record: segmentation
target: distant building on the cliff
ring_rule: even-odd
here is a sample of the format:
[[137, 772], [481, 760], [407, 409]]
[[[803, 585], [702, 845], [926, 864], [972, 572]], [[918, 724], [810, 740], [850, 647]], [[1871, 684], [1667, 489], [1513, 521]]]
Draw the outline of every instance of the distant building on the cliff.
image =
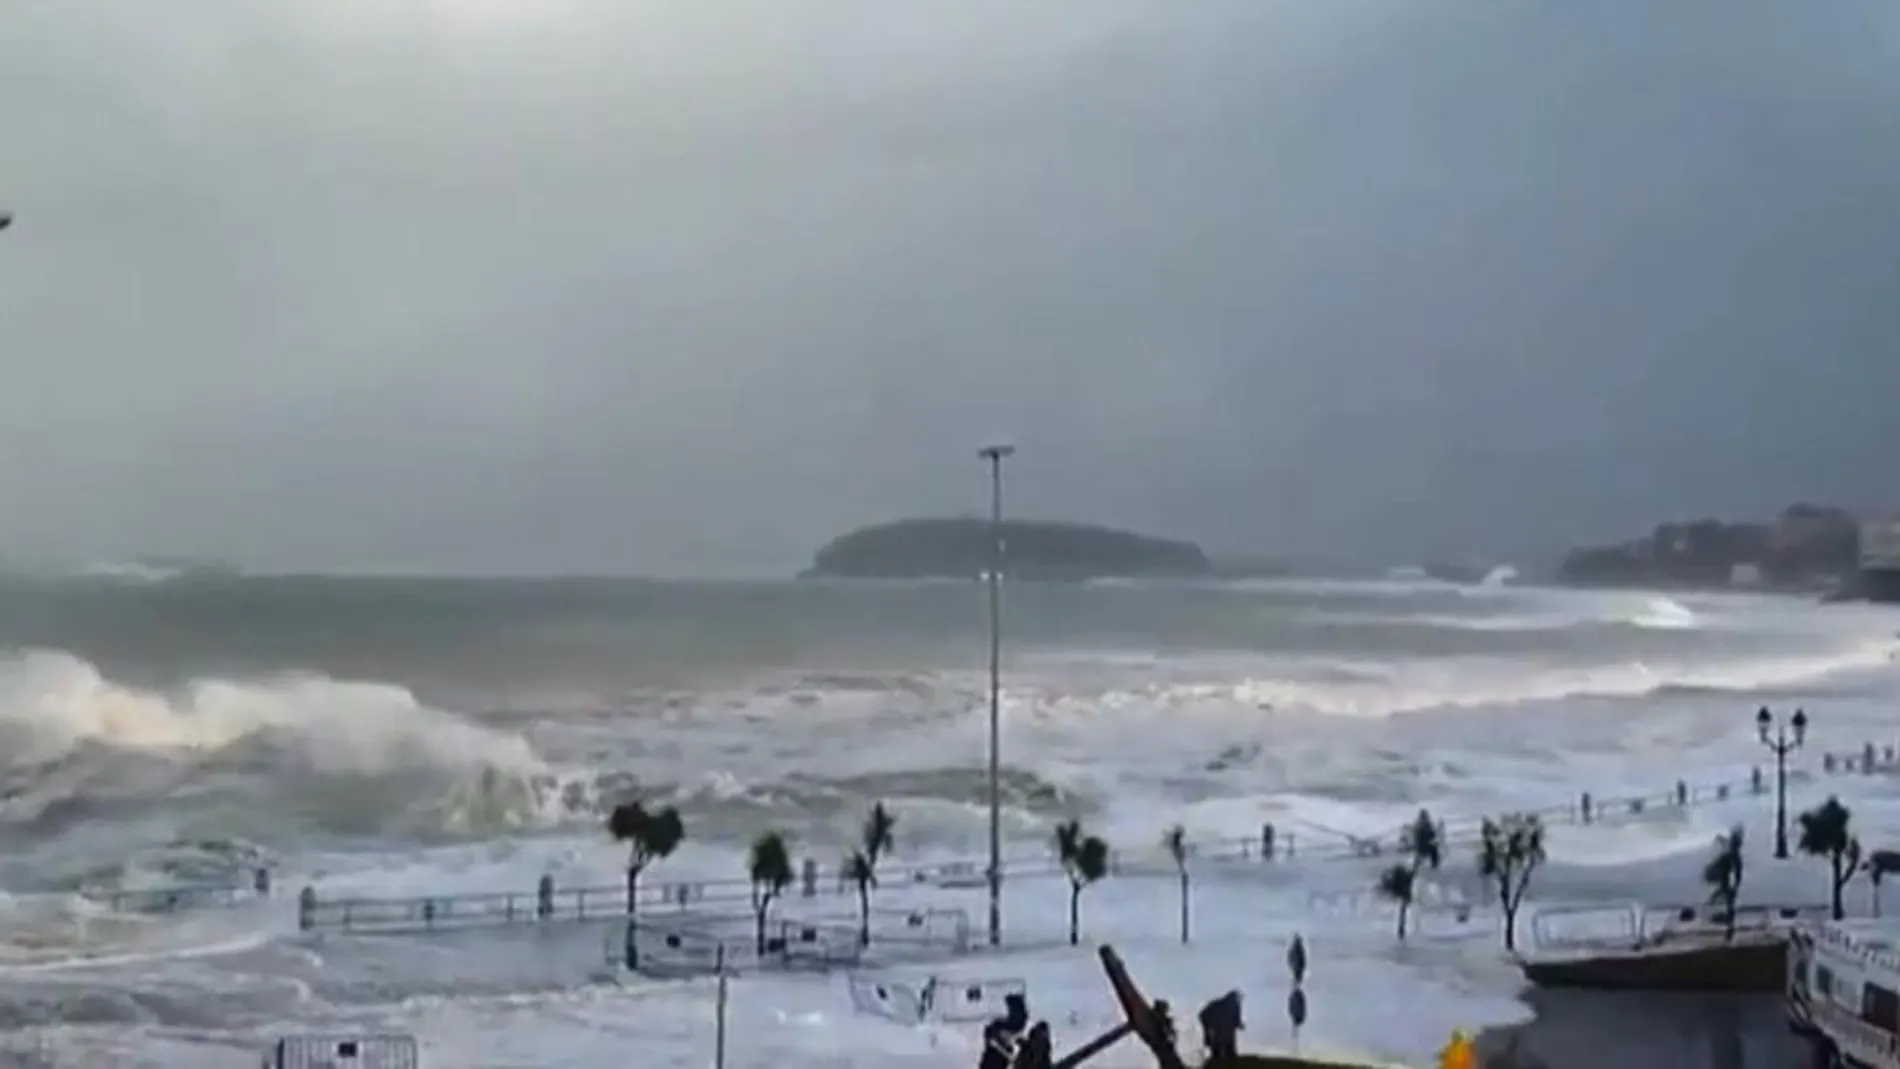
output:
[[1757, 585], [1786, 588], [1833, 582], [1856, 571], [1862, 529], [1854, 515], [1843, 509], [1803, 503], [1792, 505], [1767, 522], [1727, 522], [1709, 519], [1658, 524], [1647, 536], [1616, 544], [1575, 549], [1564, 560], [1560, 573], [1566, 581], [1589, 584], [1722, 586]]
[[1886, 603], [1900, 602], [1900, 517], [1890, 517], [1864, 519], [1859, 526], [1859, 571], [1856, 591], [1870, 601]]

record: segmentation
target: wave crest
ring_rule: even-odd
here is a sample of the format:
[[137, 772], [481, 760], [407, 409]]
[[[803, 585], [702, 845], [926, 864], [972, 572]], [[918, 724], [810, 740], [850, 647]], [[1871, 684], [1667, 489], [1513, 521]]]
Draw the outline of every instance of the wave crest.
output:
[[169, 795], [194, 778], [247, 773], [270, 778], [270, 794], [259, 805], [288, 800], [322, 823], [342, 831], [371, 828], [388, 819], [414, 820], [417, 812], [434, 813], [449, 825], [491, 819], [532, 823], [537, 814], [495, 802], [509, 793], [498, 784], [529, 782], [547, 769], [523, 737], [483, 727], [422, 703], [404, 686], [300, 674], [253, 681], [201, 678], [170, 694], [115, 683], [87, 661], [59, 651], [35, 650], [0, 658], [0, 784], [4, 784], [4, 818], [13, 823], [69, 824], [94, 814], [109, 803]]

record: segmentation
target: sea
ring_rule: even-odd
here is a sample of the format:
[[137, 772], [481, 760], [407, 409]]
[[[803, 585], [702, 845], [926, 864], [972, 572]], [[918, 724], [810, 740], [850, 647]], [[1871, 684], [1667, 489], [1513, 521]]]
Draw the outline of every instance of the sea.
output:
[[[716, 997], [706, 985], [606, 976], [613, 933], [311, 938], [294, 928], [293, 893], [382, 895], [531, 890], [544, 873], [563, 885], [614, 883], [626, 854], [604, 832], [605, 811], [622, 799], [680, 807], [689, 842], [654, 871], [738, 879], [747, 842], [771, 829], [832, 870], [875, 802], [896, 812], [898, 860], [980, 859], [987, 836], [988, 613], [982, 583], [704, 582], [242, 576], [116, 572], [0, 582], [0, 1062], [27, 1065], [253, 1066], [274, 1038], [309, 1033], [416, 1037], [426, 1066], [713, 1065]], [[1003, 832], [1012, 857], [1046, 852], [1054, 825], [1072, 817], [1119, 848], [1149, 847], [1175, 823], [1200, 842], [1253, 837], [1267, 821], [1313, 845], [1388, 832], [1423, 807], [1449, 819], [1735, 778], [1771, 759], [1757, 737], [1756, 712], [1806, 710], [1812, 725], [1795, 765], [1812, 771], [1820, 753], [1900, 740], [1900, 612], [1760, 594], [1571, 590], [1519, 584], [1507, 569], [1467, 586], [1405, 570], [1370, 579], [1005, 585], [1002, 610], [1001, 725]], [[1271, 999], [1260, 1020], [1279, 1021], [1284, 945], [1239, 918], [1310, 910], [1316, 881], [1289, 865], [1271, 880], [1228, 874], [1197, 908], [1215, 946], [1177, 957], [1172, 889], [1090, 891], [1091, 940], [1114, 940], [1181, 1004], [1254, 984]], [[732, 1066], [974, 1065], [971, 1028], [866, 1018], [827, 977], [735, 979], [725, 1057]], [[1409, 1027], [1342, 1013], [1316, 995], [1313, 1027], [1333, 1045], [1395, 1057], [1418, 1055], [1450, 1026], [1478, 1027], [1525, 1013], [1506, 979], [1462, 951], [1408, 963], [1422, 986], [1405, 1005], [1438, 1007]], [[1060, 940], [1065, 893], [1009, 884], [1010, 938], [1029, 948], [1017, 968], [1066, 1040], [1083, 1038], [1099, 1010], [1092, 961]], [[1551, 836], [1553, 864], [1613, 866], [1676, 858], [1696, 868], [1714, 831], [1767, 811], [1754, 808]], [[258, 867], [272, 872], [273, 895], [226, 908], [128, 916], [104, 903], [112, 888], [249, 884]], [[1361, 933], [1315, 953], [1322, 979], [1333, 959], [1387, 960], [1392, 918], [1367, 905]], [[1094, 1064], [1143, 1065], [1128, 1051]], [[980, 933], [981, 895], [966, 903]]]

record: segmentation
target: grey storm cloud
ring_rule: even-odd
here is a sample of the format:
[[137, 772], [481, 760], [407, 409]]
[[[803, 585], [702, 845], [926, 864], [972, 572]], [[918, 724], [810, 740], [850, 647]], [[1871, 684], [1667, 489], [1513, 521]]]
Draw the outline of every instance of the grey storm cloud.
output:
[[981, 508], [977, 445], [1001, 433], [1019, 442], [1010, 499], [1025, 511], [1117, 521], [1241, 549], [1375, 556], [1548, 547], [1684, 513], [1760, 513], [1798, 497], [1898, 505], [1890, 399], [1900, 395], [1900, 13], [1889, 1], [1256, 0], [891, 3], [886, 0], [371, 0], [136, 4], [115, 0], [12, 0], [0, 18], [0, 201], [19, 217], [0, 246], [0, 555], [205, 554], [267, 567], [782, 572], [840, 528], [897, 514]]

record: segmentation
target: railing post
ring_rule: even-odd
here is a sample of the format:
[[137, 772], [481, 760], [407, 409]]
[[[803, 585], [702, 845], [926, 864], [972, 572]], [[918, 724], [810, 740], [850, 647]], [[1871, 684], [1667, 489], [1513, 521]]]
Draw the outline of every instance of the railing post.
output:
[[253, 884], [254, 892], [261, 897], [268, 897], [271, 889], [271, 875], [269, 869], [264, 867], [259, 867], [254, 871]]
[[724, 960], [725, 948], [722, 942], [715, 950], [715, 966], [717, 974], [716, 1027], [714, 1069], [725, 1069], [727, 1038], [727, 1019], [729, 979]]
[[1863, 753], [1863, 774], [1872, 774], [1875, 769], [1875, 763], [1876, 749], [1874, 744], [1870, 741], [1864, 744]]
[[299, 894], [298, 907], [299, 929], [306, 932], [314, 929], [316, 912], [318, 905], [317, 895], [313, 887], [306, 885]]
[[539, 919], [546, 920], [552, 917], [554, 910], [555, 883], [551, 874], [544, 874], [540, 879], [537, 886], [537, 915]]
[[1260, 838], [1262, 859], [1269, 862], [1275, 858], [1276, 838], [1275, 826], [1270, 822], [1266, 822], [1261, 825]]
[[1760, 795], [1764, 792], [1764, 779], [1762, 770], [1759, 765], [1751, 767], [1751, 790], [1753, 794]]
[[818, 873], [818, 865], [814, 859], [808, 857], [803, 860], [801, 873], [802, 895], [807, 898], [815, 897], [817, 893]]
[[1581, 822], [1587, 825], [1593, 823], [1593, 801], [1591, 793], [1586, 791], [1580, 795], [1580, 804]]

